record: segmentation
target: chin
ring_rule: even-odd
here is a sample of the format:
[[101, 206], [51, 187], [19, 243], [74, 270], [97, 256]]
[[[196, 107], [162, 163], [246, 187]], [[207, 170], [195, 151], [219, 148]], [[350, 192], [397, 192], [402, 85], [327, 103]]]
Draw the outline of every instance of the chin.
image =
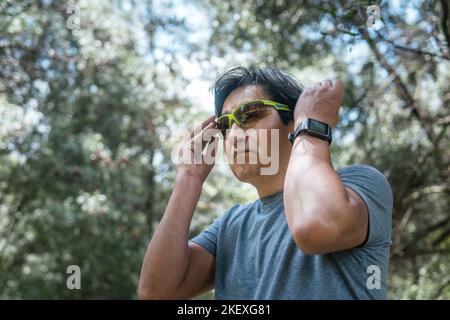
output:
[[244, 182], [248, 182], [252, 181], [256, 177], [260, 175], [260, 169], [259, 165], [255, 164], [234, 164], [230, 166], [233, 173], [239, 181]]

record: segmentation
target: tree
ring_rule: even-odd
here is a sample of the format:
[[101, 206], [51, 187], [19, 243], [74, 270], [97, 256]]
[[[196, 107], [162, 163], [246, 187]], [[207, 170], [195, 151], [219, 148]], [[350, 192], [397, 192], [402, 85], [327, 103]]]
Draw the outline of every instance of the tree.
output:
[[[114, 5], [96, 4], [85, 1], [78, 3], [82, 16], [82, 28], [71, 30], [68, 24], [70, 3], [64, 2], [22, 1], [18, 3], [7, 2], [1, 5], [1, 42], [0, 46], [2, 119], [1, 154], [0, 278], [2, 285], [0, 296], [14, 298], [102, 298], [129, 298], [135, 295], [140, 266], [153, 223], [160, 215], [162, 204], [155, 199], [166, 196], [168, 190], [156, 187], [154, 179], [159, 172], [152, 164], [161, 147], [156, 130], [165, 120], [164, 108], [171, 109], [174, 104], [186, 105], [186, 101], [165, 93], [170, 73], [157, 70], [155, 61], [144, 57], [149, 43], [143, 19], [132, 20], [138, 8], [121, 15], [121, 2]], [[66, 267], [73, 264], [78, 265], [82, 272], [82, 290], [68, 290], [65, 285], [67, 276]]]

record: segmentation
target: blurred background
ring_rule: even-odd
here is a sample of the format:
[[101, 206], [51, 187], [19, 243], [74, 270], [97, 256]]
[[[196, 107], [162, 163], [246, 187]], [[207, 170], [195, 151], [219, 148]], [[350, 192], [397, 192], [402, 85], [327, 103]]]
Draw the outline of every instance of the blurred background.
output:
[[[394, 192], [393, 226], [388, 299], [450, 299], [450, 147], [449, 142], [450, 106], [450, 0], [410, 1], [328, 1], [146, 0], [60, 1], [0, 0], [0, 299], [116, 298], [135, 299], [141, 265], [147, 244], [161, 217], [171, 191], [175, 167], [171, 160], [175, 134], [213, 113], [213, 97], [208, 89], [220, 74], [235, 66], [270, 64], [290, 73], [307, 86], [328, 77], [338, 77], [346, 83], [344, 105], [332, 148], [333, 161], [336, 168], [351, 164], [362, 163], [376, 166], [388, 177]], [[233, 203], [254, 201], [258, 195], [251, 187], [239, 183], [226, 165], [216, 165], [206, 182], [192, 223], [191, 234], [195, 235]], [[66, 285], [68, 265], [78, 265], [81, 270], [81, 290], [69, 290]], [[208, 299], [214, 297], [211, 292], [197, 298]]]

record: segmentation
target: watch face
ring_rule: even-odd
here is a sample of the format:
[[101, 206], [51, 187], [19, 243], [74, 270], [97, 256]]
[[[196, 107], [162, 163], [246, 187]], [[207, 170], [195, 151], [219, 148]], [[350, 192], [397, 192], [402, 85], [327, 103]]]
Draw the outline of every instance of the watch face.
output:
[[321, 122], [317, 121], [310, 121], [309, 125], [310, 129], [321, 133], [325, 134], [329, 133], [327, 131], [327, 125]]

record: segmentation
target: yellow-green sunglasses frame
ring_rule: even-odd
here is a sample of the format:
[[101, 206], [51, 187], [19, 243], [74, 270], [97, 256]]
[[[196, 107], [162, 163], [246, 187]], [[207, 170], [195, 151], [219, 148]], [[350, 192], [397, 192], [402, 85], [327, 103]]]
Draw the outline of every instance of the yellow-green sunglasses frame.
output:
[[246, 127], [237, 119], [236, 115], [235, 117], [236, 112], [241, 111], [247, 105], [252, 103], [259, 102], [265, 105], [272, 107], [277, 110], [282, 111], [287, 111], [291, 112], [291, 110], [287, 105], [276, 102], [269, 100], [258, 99], [254, 99], [245, 102], [240, 105], [231, 113], [223, 115], [217, 118], [216, 121], [217, 122], [226, 117], [228, 118], [228, 128], [226, 129], [230, 129], [234, 121], [238, 126], [242, 127]]

